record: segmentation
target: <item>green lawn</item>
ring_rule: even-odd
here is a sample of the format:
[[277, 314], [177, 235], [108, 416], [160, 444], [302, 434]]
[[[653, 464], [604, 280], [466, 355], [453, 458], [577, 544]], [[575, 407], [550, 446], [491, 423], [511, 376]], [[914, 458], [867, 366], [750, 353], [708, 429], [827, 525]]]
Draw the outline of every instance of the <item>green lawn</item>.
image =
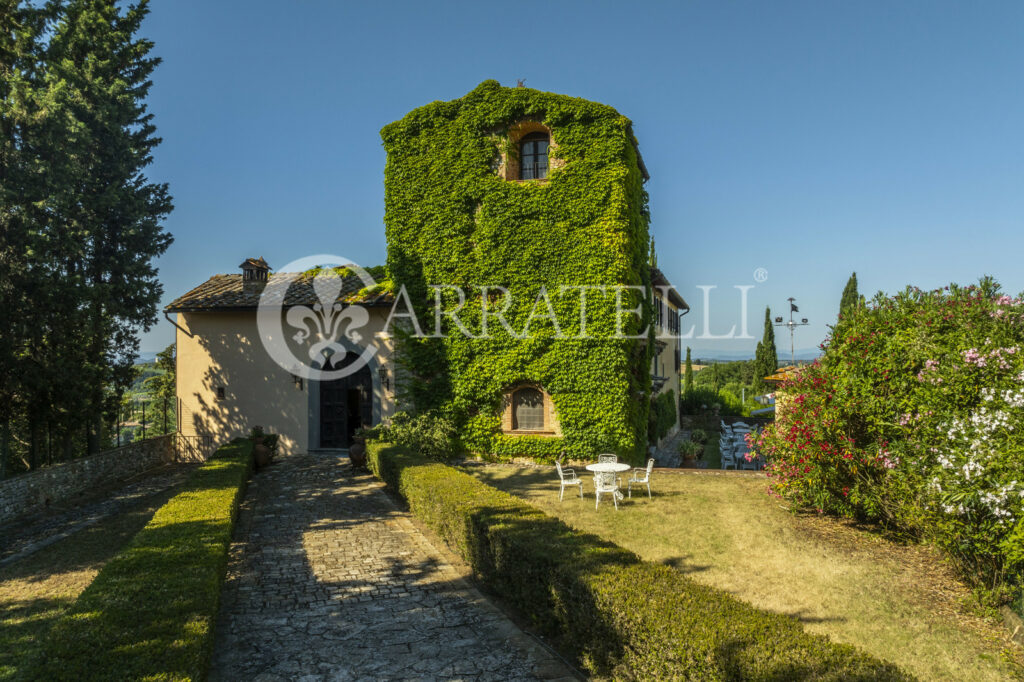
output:
[[145, 503], [78, 532], [0, 570], [0, 680], [23, 679], [25, 674], [23, 666], [34, 655], [46, 634], [96, 576], [100, 568], [117, 553], [150, 519], [154, 513], [173, 494], [169, 490], [152, 498]]
[[1004, 629], [971, 612], [969, 593], [929, 548], [894, 543], [869, 532], [829, 519], [792, 515], [767, 494], [764, 476], [733, 472], [653, 473], [654, 499], [647, 500], [646, 491], [622, 503], [617, 513], [609, 499], [595, 511], [591, 477], [585, 477], [586, 499], [569, 496], [559, 504], [557, 478], [553, 469], [500, 466], [473, 466], [466, 469], [488, 483], [519, 496], [578, 529], [593, 532], [639, 554], [642, 558], [673, 565], [694, 579], [724, 589], [755, 606], [798, 617], [810, 632], [830, 635], [834, 640], [856, 645], [927, 680], [991, 680], [1024, 679], [1024, 653], [1008, 642]]

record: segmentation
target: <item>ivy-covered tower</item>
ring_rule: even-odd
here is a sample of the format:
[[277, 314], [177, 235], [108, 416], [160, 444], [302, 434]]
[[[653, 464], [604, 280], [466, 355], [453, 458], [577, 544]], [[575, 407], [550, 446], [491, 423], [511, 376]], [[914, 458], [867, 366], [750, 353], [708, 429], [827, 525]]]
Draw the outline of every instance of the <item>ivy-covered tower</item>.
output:
[[396, 288], [405, 287], [423, 333], [400, 342], [399, 361], [404, 364], [403, 397], [419, 409], [439, 409], [456, 417], [465, 446], [476, 452], [549, 459], [566, 450], [571, 457], [590, 457], [599, 452], [614, 452], [638, 462], [645, 453], [653, 343], [645, 331], [652, 309], [642, 290], [651, 285], [645, 169], [629, 121], [611, 107], [577, 98], [486, 81], [460, 99], [423, 106], [381, 130], [387, 157], [385, 184], [388, 267]]

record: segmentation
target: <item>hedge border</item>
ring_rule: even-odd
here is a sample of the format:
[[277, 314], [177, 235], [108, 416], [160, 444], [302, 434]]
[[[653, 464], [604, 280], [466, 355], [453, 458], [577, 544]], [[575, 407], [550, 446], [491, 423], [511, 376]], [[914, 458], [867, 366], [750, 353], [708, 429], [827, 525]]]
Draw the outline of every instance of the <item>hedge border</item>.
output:
[[890, 663], [881, 661], [849, 645], [833, 643], [827, 637], [806, 633], [796, 618], [758, 610], [723, 591], [697, 583], [670, 567], [640, 560], [635, 554], [593, 535], [577, 532], [553, 517], [450, 466], [426, 460], [390, 443], [369, 442], [367, 459], [373, 472], [407, 501], [412, 512], [436, 532], [471, 565], [475, 575], [559, 649], [594, 675], [622, 679], [808, 680], [905, 680], [914, 678]]
[[238, 439], [217, 449], [212, 458], [189, 476], [181, 491], [165, 504], [123, 550], [108, 562], [48, 635], [37, 658], [26, 669], [27, 679], [69, 680], [104, 679], [192, 680], [206, 678], [212, 652], [214, 627], [237, 512], [252, 466], [252, 440]]

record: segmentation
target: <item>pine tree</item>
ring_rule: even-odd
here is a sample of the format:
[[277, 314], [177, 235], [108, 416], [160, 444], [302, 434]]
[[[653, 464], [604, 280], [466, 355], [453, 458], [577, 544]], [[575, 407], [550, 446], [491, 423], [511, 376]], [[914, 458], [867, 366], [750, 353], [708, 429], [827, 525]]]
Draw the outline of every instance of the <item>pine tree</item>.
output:
[[684, 392], [689, 393], [692, 391], [694, 378], [691, 357], [691, 351], [690, 347], [687, 347], [686, 352], [684, 383]]
[[862, 299], [858, 294], [858, 288], [856, 272], [853, 272], [848, 281], [844, 289], [841, 300], [839, 312], [840, 317], [845, 316], [849, 311], [858, 307]]
[[774, 374], [778, 367], [777, 350], [775, 342], [774, 327], [772, 323], [770, 308], [766, 307], [763, 338], [757, 345], [754, 365], [753, 388], [759, 392], [765, 389], [764, 377]]

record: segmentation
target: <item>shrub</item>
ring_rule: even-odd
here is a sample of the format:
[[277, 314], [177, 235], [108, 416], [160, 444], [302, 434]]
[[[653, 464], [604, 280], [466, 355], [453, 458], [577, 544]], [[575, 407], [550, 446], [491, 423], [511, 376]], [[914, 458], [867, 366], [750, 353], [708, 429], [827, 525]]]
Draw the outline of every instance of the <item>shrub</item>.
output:
[[798, 679], [833, 680], [858, 679], [886, 680], [909, 679], [897, 667], [870, 657], [850, 646], [831, 643], [826, 637], [806, 633], [795, 618], [757, 610], [721, 590], [698, 584], [673, 568], [640, 560], [636, 555], [592, 535], [580, 533], [535, 508], [460, 471], [412, 454], [402, 447], [372, 441], [367, 448], [371, 470], [406, 499], [412, 511], [468, 561], [477, 575], [544, 635], [594, 675], [633, 679], [684, 679], [765, 680]]
[[701, 428], [694, 428], [691, 432], [690, 439], [695, 442], [702, 444], [707, 442], [709, 439], [709, 435], [707, 431]]
[[563, 439], [554, 437], [525, 435], [519, 436], [512, 436], [500, 434], [493, 438], [491, 455], [497, 460], [507, 460], [517, 457], [527, 457], [539, 462], [553, 464], [561, 455], [566, 444]]
[[956, 287], [926, 292], [911, 287], [893, 297], [877, 296], [869, 306], [857, 307], [841, 318], [820, 362], [808, 367], [783, 388], [777, 424], [765, 430], [755, 447], [768, 457], [773, 490], [800, 507], [879, 522], [934, 542], [951, 557], [964, 577], [1004, 601], [1024, 580], [1024, 432], [1013, 427], [1024, 417], [1024, 300], [1002, 295], [993, 279], [983, 279], [978, 286]]
[[713, 408], [718, 402], [717, 391], [709, 387], [696, 387], [682, 393], [680, 407], [682, 414], [700, 414]]
[[665, 437], [677, 422], [678, 418], [674, 390], [671, 389], [652, 398], [649, 414], [649, 440], [652, 444]]
[[686, 458], [695, 458], [703, 449], [703, 445], [693, 440], [688, 440], [686, 441], [681, 441], [678, 446], [679, 454]]
[[428, 458], [437, 461], [443, 461], [451, 458], [458, 453], [457, 430], [452, 420], [434, 411], [414, 415], [407, 412], [399, 412], [394, 415], [388, 424], [370, 431], [370, 435], [413, 449]]
[[216, 457], [191, 474], [182, 491], [161, 508], [131, 543], [105, 566], [66, 614], [54, 625], [42, 647], [41, 656], [29, 665], [28, 679], [69, 680], [94, 679], [204, 679], [209, 662], [221, 586], [226, 569], [230, 541], [237, 509], [251, 467], [252, 440], [240, 439], [219, 449]]

